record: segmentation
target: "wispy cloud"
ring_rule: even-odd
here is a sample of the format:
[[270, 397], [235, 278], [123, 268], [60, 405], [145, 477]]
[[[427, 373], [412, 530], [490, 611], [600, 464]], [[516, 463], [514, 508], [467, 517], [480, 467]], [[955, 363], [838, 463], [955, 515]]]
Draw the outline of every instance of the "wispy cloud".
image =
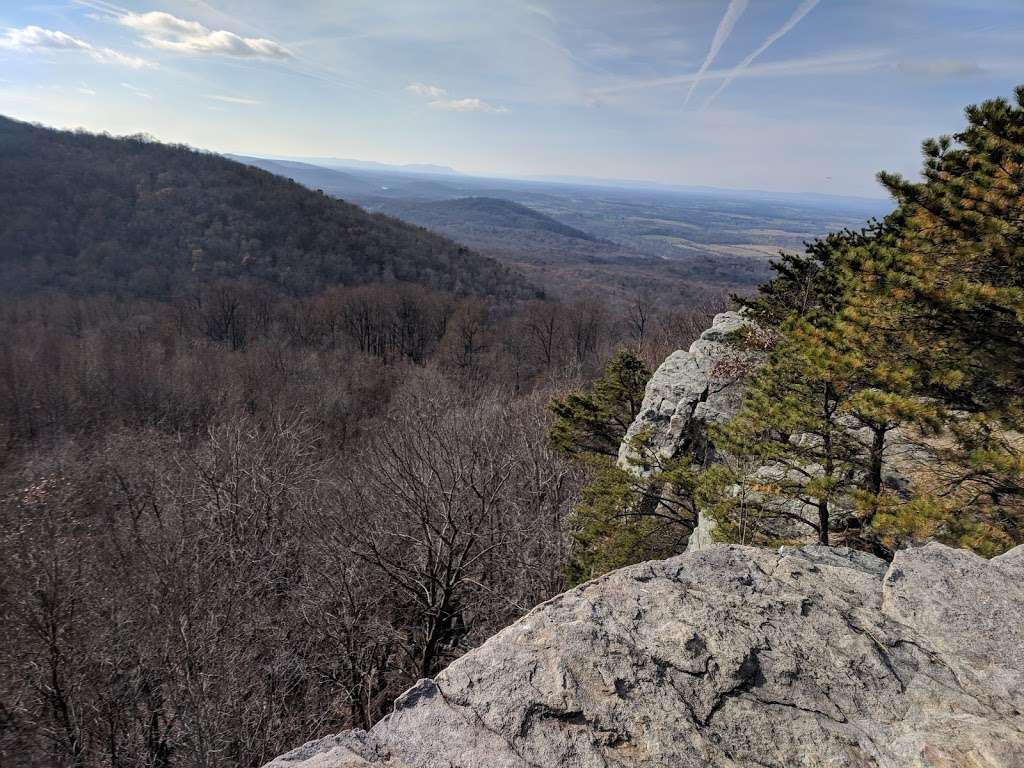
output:
[[95, 46], [88, 42], [56, 30], [51, 30], [32, 25], [22, 28], [7, 28], [0, 39], [0, 48], [28, 51], [43, 50], [62, 50], [82, 53], [101, 63], [119, 65], [137, 69], [150, 66], [150, 62], [138, 57], [130, 56], [109, 48]]
[[204, 94], [203, 97], [210, 100], [238, 105], [251, 106], [261, 105], [265, 102], [259, 100], [243, 97], [227, 95], [213, 94]]
[[88, 86], [86, 83], [82, 82], [77, 89], [78, 92], [84, 95], [91, 96], [95, 96], [97, 92]]
[[139, 87], [127, 82], [120, 82], [121, 86], [137, 96], [151, 101], [153, 98], [152, 94]]
[[505, 113], [509, 111], [507, 108], [494, 106], [485, 101], [478, 98], [464, 98], [462, 99], [439, 99], [431, 101], [429, 107], [448, 111], [463, 112]]
[[[797, 76], [846, 74], [874, 70], [893, 63], [891, 54], [885, 50], [869, 49], [816, 57], [801, 58], [763, 64], [753, 64], [734, 76], [734, 69], [708, 70], [700, 79], [724, 79], [731, 76], [764, 78]], [[680, 75], [646, 80], [636, 80], [592, 90], [592, 94], [609, 94], [654, 88], [691, 84], [697, 80], [699, 74], [689, 73]]]
[[277, 42], [264, 38], [246, 38], [225, 30], [211, 30], [199, 22], [182, 19], [165, 12], [153, 11], [140, 14], [128, 12], [116, 16], [119, 23], [141, 34], [146, 43], [155, 48], [183, 54], [210, 54], [242, 58], [293, 59], [293, 54]]
[[557, 20], [555, 16], [550, 9], [538, 4], [532, 4], [528, 3], [523, 5], [523, 9], [527, 12], [541, 17], [554, 24]]
[[684, 106], [688, 104], [697, 86], [716, 58], [721, 48], [730, 36], [737, 21], [749, 5], [749, 0], [731, 0], [717, 28], [707, 55], [700, 68], [691, 82], [691, 86], [684, 101]]
[[428, 106], [434, 109], [457, 112], [479, 112], [496, 114], [509, 112], [507, 108], [493, 105], [482, 99], [474, 97], [460, 98], [449, 98], [446, 90], [438, 86], [419, 83], [412, 83], [404, 89], [421, 97], [430, 99]]
[[636, 48], [632, 46], [619, 43], [603, 42], [595, 42], [586, 46], [586, 53], [598, 59], [609, 60], [618, 60], [625, 59], [636, 56], [637, 52]]
[[405, 90], [420, 96], [437, 99], [446, 96], [446, 91], [438, 86], [419, 83], [413, 83], [407, 86]]
[[762, 44], [745, 58], [735, 67], [730, 75], [725, 78], [716, 90], [704, 104], [705, 108], [711, 104], [729, 85], [733, 80], [748, 68], [761, 55], [772, 45], [791, 30], [808, 14], [817, 6], [820, 0], [803, 0], [787, 21], [767, 38]]

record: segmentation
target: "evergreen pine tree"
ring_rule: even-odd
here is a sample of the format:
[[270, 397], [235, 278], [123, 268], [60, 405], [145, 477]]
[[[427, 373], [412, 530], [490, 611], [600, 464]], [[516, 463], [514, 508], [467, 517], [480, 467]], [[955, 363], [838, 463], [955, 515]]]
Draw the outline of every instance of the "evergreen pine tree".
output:
[[617, 457], [620, 444], [639, 411], [643, 398], [645, 386], [652, 374], [641, 359], [628, 350], [621, 350], [615, 354], [606, 366], [602, 375], [594, 384], [591, 393], [571, 393], [562, 398], [553, 398], [547, 407], [555, 418], [549, 432], [549, 438], [555, 447], [572, 455], [593, 454], [610, 457]]
[[893, 174], [880, 173], [880, 179], [901, 205], [891, 220], [899, 233], [892, 240], [852, 252], [845, 266], [849, 279], [845, 311], [850, 326], [877, 350], [899, 350], [905, 370], [912, 371], [906, 388], [888, 390], [896, 407], [930, 402], [944, 410], [945, 439], [931, 442], [931, 486], [905, 504], [891, 504], [879, 520], [897, 543], [903, 536], [943, 538], [993, 555], [1024, 538], [1024, 368], [1024, 87], [1017, 88], [1015, 105], [999, 98], [967, 109], [968, 128], [954, 136], [925, 141], [923, 181], [916, 184]]

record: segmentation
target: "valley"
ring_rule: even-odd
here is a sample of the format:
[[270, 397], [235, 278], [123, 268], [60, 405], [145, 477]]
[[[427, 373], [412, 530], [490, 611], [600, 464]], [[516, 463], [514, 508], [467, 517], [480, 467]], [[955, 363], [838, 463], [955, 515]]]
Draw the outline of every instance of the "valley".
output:
[[308, 162], [235, 157], [239, 160], [355, 203], [371, 211], [385, 213], [445, 235], [519, 269], [553, 295], [570, 296], [597, 291], [612, 300], [624, 300], [641, 289], [675, 299], [750, 290], [768, 276], [768, 262], [782, 250], [801, 250], [805, 242], [829, 231], [862, 228], [869, 219], [883, 217], [893, 208], [887, 200], [818, 195], [792, 195], [710, 189], [551, 181], [505, 179], [361, 167], [325, 166]]

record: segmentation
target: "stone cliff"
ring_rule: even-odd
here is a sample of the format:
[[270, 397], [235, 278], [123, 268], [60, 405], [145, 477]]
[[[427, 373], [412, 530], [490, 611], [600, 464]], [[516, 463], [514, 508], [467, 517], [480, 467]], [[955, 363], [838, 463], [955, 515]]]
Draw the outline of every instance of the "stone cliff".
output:
[[[648, 449], [667, 460], [690, 452], [698, 463], [706, 464], [715, 460], [714, 450], [707, 438], [708, 424], [726, 422], [736, 414], [742, 402], [745, 376], [758, 364], [760, 357], [756, 353], [740, 352], [726, 338], [748, 323], [738, 312], [726, 312], [715, 316], [711, 326], [686, 350], [677, 350], [661, 364], [648, 382], [640, 411], [620, 447], [618, 462], [620, 467], [643, 475], [633, 458], [632, 441], [643, 435]], [[714, 522], [701, 513], [687, 547], [692, 551], [711, 545]]]

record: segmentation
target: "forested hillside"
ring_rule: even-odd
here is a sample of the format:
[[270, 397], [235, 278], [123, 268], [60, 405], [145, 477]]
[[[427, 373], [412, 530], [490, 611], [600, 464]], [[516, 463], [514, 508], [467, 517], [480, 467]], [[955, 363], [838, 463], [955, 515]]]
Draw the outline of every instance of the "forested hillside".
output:
[[515, 297], [533, 294], [523, 279], [505, 267], [447, 239], [316, 192], [256, 168], [181, 146], [169, 146], [142, 138], [117, 138], [51, 130], [0, 117], [0, 290], [9, 295], [51, 288], [86, 293], [113, 291], [147, 298], [168, 297], [185, 287], [220, 278], [247, 278], [268, 283], [294, 294], [307, 294], [329, 286], [400, 280], [449, 291]]

